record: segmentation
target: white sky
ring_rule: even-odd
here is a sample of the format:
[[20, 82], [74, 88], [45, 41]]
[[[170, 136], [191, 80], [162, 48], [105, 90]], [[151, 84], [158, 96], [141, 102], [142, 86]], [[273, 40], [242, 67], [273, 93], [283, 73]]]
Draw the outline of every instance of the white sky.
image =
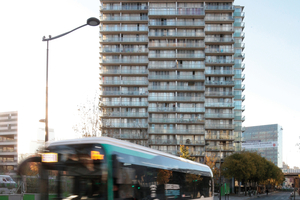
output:
[[[295, 145], [300, 142], [300, 133], [297, 125], [300, 121], [299, 87], [300, 83], [298, 61], [300, 53], [300, 42], [298, 33], [300, 32], [300, 14], [298, 10], [300, 6], [300, 0], [236, 0], [235, 5], [245, 5], [246, 18], [245, 39], [246, 67], [244, 71], [246, 78], [244, 82], [246, 85], [244, 106], [246, 106], [244, 126], [252, 126], [278, 123], [283, 127], [284, 141], [283, 160], [291, 166], [300, 166], [300, 152]], [[50, 35], [55, 36], [70, 30], [86, 23], [86, 18], [99, 16], [99, 0], [14, 0], [14, 1], [0, 1], [0, 19], [1, 24], [0, 41], [0, 112], [11, 111], [19, 111], [19, 153], [29, 151], [28, 143], [36, 134], [37, 130], [41, 125], [38, 120], [44, 118], [45, 104], [46, 42], [42, 42], [42, 37]], [[73, 134], [72, 128], [77, 105], [83, 103], [88, 97], [93, 97], [98, 88], [99, 68], [99, 29], [95, 27], [85, 27], [66, 36], [50, 42], [49, 59], [49, 126], [55, 129], [57, 138], [66, 138]]]

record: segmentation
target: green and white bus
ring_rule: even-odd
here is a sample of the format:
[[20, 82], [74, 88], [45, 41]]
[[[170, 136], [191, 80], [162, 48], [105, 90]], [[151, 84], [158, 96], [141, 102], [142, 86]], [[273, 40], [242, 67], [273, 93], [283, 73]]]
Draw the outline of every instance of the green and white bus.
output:
[[40, 182], [41, 200], [47, 200], [53, 198], [57, 199], [82, 200], [88, 199], [111, 200], [115, 199], [130, 200], [156, 200], [189, 199], [213, 199], [213, 177], [212, 172], [208, 166], [159, 151], [131, 143], [107, 137], [99, 137], [95, 138], [87, 138], [59, 141], [48, 143], [44, 153], [37, 157], [26, 160], [19, 166], [19, 172], [22, 176], [22, 169], [27, 162], [38, 162], [40, 167]]

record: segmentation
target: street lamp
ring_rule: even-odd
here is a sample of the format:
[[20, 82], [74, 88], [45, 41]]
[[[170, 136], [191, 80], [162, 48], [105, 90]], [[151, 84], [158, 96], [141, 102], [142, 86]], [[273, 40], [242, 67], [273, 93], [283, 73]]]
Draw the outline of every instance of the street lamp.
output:
[[51, 37], [51, 35], [49, 35], [49, 38], [43, 37], [42, 41], [47, 41], [46, 60], [46, 104], [45, 121], [44, 119], [45, 125], [45, 142], [47, 142], [49, 138], [48, 121], [48, 69], [49, 51], [49, 41], [52, 40], [59, 38], [68, 34], [76, 30], [88, 25], [93, 26], [97, 26], [101, 23], [100, 22], [97, 18], [92, 17], [88, 19], [87, 18], [87, 23], [76, 28], [70, 31], [59, 35], [54, 37]]

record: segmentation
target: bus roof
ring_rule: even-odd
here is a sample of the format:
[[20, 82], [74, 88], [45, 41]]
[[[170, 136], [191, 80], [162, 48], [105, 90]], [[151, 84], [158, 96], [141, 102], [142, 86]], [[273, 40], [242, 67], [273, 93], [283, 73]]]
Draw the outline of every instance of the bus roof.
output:
[[67, 145], [78, 144], [93, 144], [97, 143], [102, 144], [107, 144], [116, 146], [136, 151], [139, 151], [147, 154], [156, 155], [162, 156], [174, 159], [179, 161], [184, 162], [201, 167], [201, 169], [205, 171], [210, 173], [212, 177], [212, 172], [210, 168], [207, 165], [196, 162], [176, 156], [157, 150], [146, 147], [136, 144], [121, 140], [113, 138], [107, 137], [89, 137], [87, 138], [81, 138], [66, 140], [56, 141], [52, 142], [48, 142], [46, 145], [50, 147], [51, 146]]

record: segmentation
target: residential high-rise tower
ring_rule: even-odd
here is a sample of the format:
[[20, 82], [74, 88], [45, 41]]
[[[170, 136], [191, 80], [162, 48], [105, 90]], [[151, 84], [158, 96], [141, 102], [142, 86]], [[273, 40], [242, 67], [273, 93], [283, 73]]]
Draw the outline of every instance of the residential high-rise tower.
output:
[[196, 0], [184, 1], [175, 0], [167, 1], [142, 0], [138, 1], [128, 0], [123, 1], [113, 0], [100, 0], [100, 90], [102, 135], [126, 140], [176, 155], [181, 145], [189, 146], [190, 154], [196, 157], [196, 161], [202, 162], [205, 155], [210, 156], [224, 157], [236, 150], [240, 150], [240, 144], [235, 142], [241, 139], [243, 117], [242, 113], [244, 109], [242, 102], [245, 98], [242, 94], [244, 87], [242, 83], [244, 79], [243, 70], [244, 49], [243, 38], [244, 18], [243, 7], [233, 5], [233, 0], [207, 1]]

